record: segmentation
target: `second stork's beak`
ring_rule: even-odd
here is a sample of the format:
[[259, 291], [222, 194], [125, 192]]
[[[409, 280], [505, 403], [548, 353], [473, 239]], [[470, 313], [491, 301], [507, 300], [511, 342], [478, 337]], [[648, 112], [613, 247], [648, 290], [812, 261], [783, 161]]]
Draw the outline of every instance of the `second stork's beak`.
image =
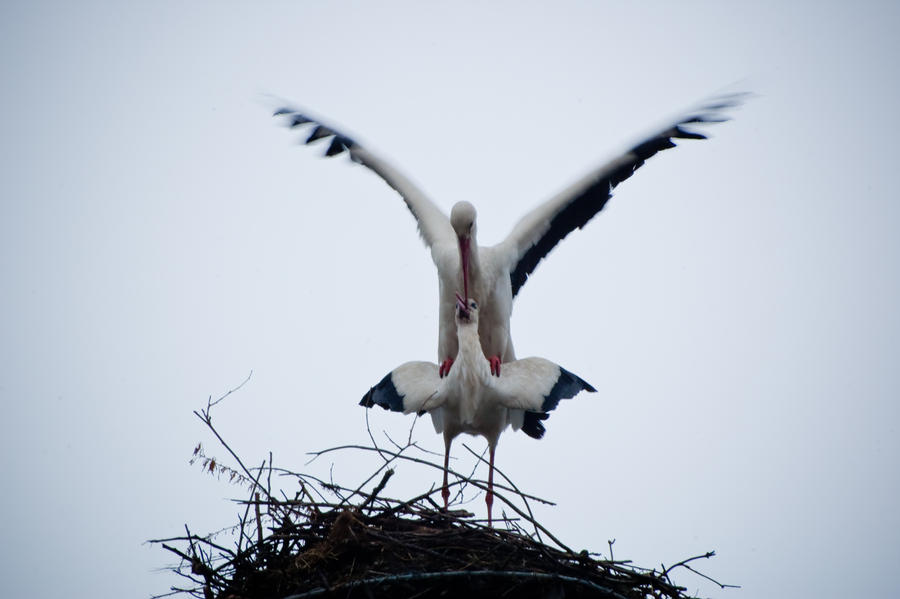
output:
[[470, 314], [469, 309], [466, 302], [462, 296], [457, 292], [456, 295], [458, 313], [466, 318], [468, 318]]

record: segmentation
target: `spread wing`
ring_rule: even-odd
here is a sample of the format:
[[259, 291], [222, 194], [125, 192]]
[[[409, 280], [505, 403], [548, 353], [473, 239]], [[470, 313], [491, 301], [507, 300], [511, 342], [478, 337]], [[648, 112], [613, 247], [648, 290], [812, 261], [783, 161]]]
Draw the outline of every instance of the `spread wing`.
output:
[[546, 430], [541, 422], [549, 417], [548, 412], [555, 409], [560, 400], [572, 398], [582, 391], [595, 392], [595, 388], [581, 378], [548, 360], [536, 357], [531, 357], [502, 364], [502, 376], [491, 379], [492, 394], [495, 400], [510, 409], [520, 409], [525, 411], [525, 419], [521, 429], [532, 438], [541, 438]]
[[612, 196], [613, 190], [623, 181], [627, 179], [650, 158], [659, 152], [676, 146], [674, 139], [706, 139], [706, 135], [690, 130], [685, 127], [729, 120], [721, 114], [724, 110], [740, 105], [747, 94], [732, 94], [717, 98], [657, 132], [616, 158], [592, 171], [558, 194], [523, 217], [501, 245], [514, 256], [511, 275], [512, 292], [514, 297], [538, 264], [560, 241], [577, 228], [581, 228], [601, 210]]
[[376, 404], [385, 409], [398, 412], [420, 414], [438, 407], [444, 403], [438, 392], [441, 384], [437, 364], [420, 361], [406, 362], [389, 373], [366, 393], [358, 404], [368, 408]]
[[345, 134], [302, 111], [288, 106], [275, 111], [274, 116], [283, 118], [286, 125], [291, 128], [307, 127], [309, 132], [303, 143], [310, 144], [322, 139], [330, 140], [324, 154], [325, 157], [336, 156], [346, 152], [352, 161], [367, 167], [381, 178], [392, 188], [399, 193], [416, 220], [420, 234], [428, 247], [433, 247], [436, 243], [445, 242], [455, 244], [455, 237], [448, 217], [409, 179], [387, 162]]

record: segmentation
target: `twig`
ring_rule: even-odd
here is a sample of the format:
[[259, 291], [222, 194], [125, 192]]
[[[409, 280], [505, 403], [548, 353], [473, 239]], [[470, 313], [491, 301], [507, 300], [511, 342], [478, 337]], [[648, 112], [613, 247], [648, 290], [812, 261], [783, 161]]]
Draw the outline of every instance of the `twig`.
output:
[[[536, 521], [526, 495], [521, 492], [518, 488], [505, 473], [496, 467], [493, 467], [494, 471], [499, 474], [502, 478], [510, 484], [515, 493], [517, 493], [522, 500], [528, 512], [529, 519], [536, 524]], [[487, 463], [483, 458], [483, 454], [479, 455], [465, 444], [463, 444], [464, 448], [468, 450], [473, 455], [482, 462]], [[535, 525], [535, 534], [538, 539], [542, 541], [538, 528]], [[556, 505], [553, 503], [535, 498], [550, 505]]]
[[[377, 446], [375, 435], [368, 429], [373, 446], [345, 445], [311, 453], [311, 461], [337, 451], [376, 452], [383, 461], [355, 490], [335, 481], [335, 462], [330, 465], [327, 479], [274, 467], [272, 453], [258, 467], [247, 468], [212, 425], [210, 409], [249, 380], [196, 412], [237, 462], [250, 486], [250, 494], [234, 501], [246, 504], [238, 524], [230, 529], [238, 539], [236, 551], [185, 530], [184, 536], [155, 540], [182, 560], [172, 570], [196, 586], [183, 589], [173, 586], [171, 590], [198, 597], [281, 596], [270, 584], [287, 583], [296, 594], [287, 599], [314, 597], [334, 592], [342, 596], [388, 584], [409, 590], [401, 596], [412, 598], [460, 580], [494, 580], [508, 590], [530, 582], [565, 584], [564, 589], [611, 598], [685, 599], [684, 588], [672, 584], [669, 575], [680, 566], [724, 588], [731, 588], [692, 568], [691, 561], [714, 556], [713, 552], [688, 558], [658, 572], [613, 559], [614, 539], [608, 540], [610, 561], [595, 558], [585, 551], [576, 554], [536, 520], [530, 502], [553, 503], [522, 492], [506, 474], [495, 468], [501, 481], [493, 485], [502, 516], [491, 527], [464, 509], [444, 510], [434, 498], [439, 489], [433, 483], [426, 492], [405, 501], [381, 494], [401, 465], [416, 464], [444, 472], [444, 466], [421, 456], [439, 456], [412, 443], [412, 428], [405, 446], [383, 433], [394, 450]], [[477, 459], [468, 478], [449, 468], [461, 504], [472, 502], [461, 494], [468, 485], [485, 492], [488, 482], [474, 477], [485, 457], [463, 445]], [[300, 489], [289, 493], [272, 487], [272, 474], [296, 477]], [[376, 562], [367, 562], [367, 555], [377, 555]], [[380, 475], [380, 481], [370, 490], [370, 484]], [[543, 536], [556, 547], [543, 543]], [[260, 484], [265, 472], [267, 485]]]
[[[245, 534], [245, 528], [251, 505], [248, 502], [243, 516], [240, 521], [239, 537], [237, 547], [237, 553], [241, 554], [241, 542], [245, 537], [250, 541], [250, 536]], [[259, 484], [258, 482], [259, 478], [262, 474], [265, 462], [264, 461], [255, 477], [250, 476], [254, 484], [253, 488], [259, 488]], [[251, 497], [258, 496], [251, 488]], [[267, 499], [273, 499], [267, 493]]]
[[385, 473], [378, 485], [374, 488], [372, 492], [366, 499], [359, 507], [360, 511], [361, 510], [365, 509], [383, 489], [391, 477], [394, 473], [394, 469], [388, 469]]
[[211, 395], [207, 405], [206, 412], [209, 412], [209, 409], [217, 404], [233, 393], [241, 389], [251, 378], [253, 373], [252, 368], [246, 379], [237, 386], [228, 391], [223, 395], [214, 401], [211, 401]]
[[729, 588], [742, 588], [738, 585], [724, 584], [708, 576], [688, 565], [688, 563], [699, 559], [708, 559], [715, 556], [715, 551], [710, 551], [704, 554], [691, 557], [663, 569], [662, 575], [668, 577], [668, 571], [669, 572], [678, 567], [683, 567], [717, 585], [722, 589]]
[[[452, 501], [454, 503], [458, 501], [462, 503], [464, 494], [468, 481], [475, 478], [475, 473], [477, 470], [480, 463], [484, 462], [484, 453], [488, 451], [488, 447], [487, 446], [480, 456], [477, 456], [479, 459], [473, 466], [469, 476], [462, 479], [462, 483]], [[473, 451], [464, 444], [462, 445], [471, 452]]]
[[257, 543], [260, 548], [263, 544], [262, 517], [258, 502], [260, 494], [256, 491], [255, 496], [257, 500], [254, 506], [256, 518], [257, 538]]
[[[222, 445], [232, 456], [237, 462], [248, 478], [255, 481], [256, 486], [258, 487], [258, 478], [254, 477], [243, 463], [239, 457], [225, 441], [213, 425], [211, 421], [210, 408], [218, 403], [235, 391], [239, 390], [249, 380], [252, 375], [252, 370], [249, 376], [237, 387], [231, 390], [214, 402], [208, 402], [207, 408], [200, 411], [193, 412], [213, 433]], [[263, 489], [267, 497], [269, 497], [268, 492]]]

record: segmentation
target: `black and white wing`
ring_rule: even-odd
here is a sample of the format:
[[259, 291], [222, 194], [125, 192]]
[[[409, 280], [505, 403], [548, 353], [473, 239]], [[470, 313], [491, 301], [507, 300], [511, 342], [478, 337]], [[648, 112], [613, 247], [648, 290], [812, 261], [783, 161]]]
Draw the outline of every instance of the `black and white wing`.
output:
[[289, 128], [307, 127], [309, 132], [303, 143], [310, 144], [322, 139], [330, 140], [324, 154], [325, 157], [336, 156], [346, 152], [352, 161], [367, 167], [381, 178], [392, 188], [398, 192], [417, 221], [418, 229], [427, 246], [431, 247], [441, 242], [457, 243], [448, 217], [409, 179], [387, 162], [364, 147], [347, 135], [311, 116], [308, 112], [289, 107], [284, 107], [274, 111], [274, 116], [283, 118]]
[[595, 388], [576, 375], [548, 360], [537, 357], [530, 357], [502, 364], [502, 376], [491, 378], [492, 398], [507, 408], [525, 410], [525, 419], [521, 429], [532, 438], [541, 438], [546, 430], [541, 421], [549, 417], [548, 413], [556, 408], [560, 400], [573, 398], [582, 391], [595, 392]]
[[421, 361], [406, 362], [389, 373], [366, 393], [358, 404], [367, 408], [378, 405], [385, 409], [398, 412], [420, 414], [439, 407], [443, 402], [438, 393], [441, 383], [438, 365], [433, 363]]
[[723, 111], [741, 104], [747, 94], [730, 94], [710, 101], [636, 145], [618, 157], [594, 170], [558, 194], [523, 217], [500, 246], [512, 254], [513, 268], [510, 275], [514, 297], [538, 264], [560, 241], [577, 228], [581, 228], [605, 206], [617, 185], [628, 178], [650, 158], [659, 152], [676, 146], [674, 139], [706, 139], [706, 135], [687, 129], [688, 126], [722, 122], [728, 119], [722, 115]]

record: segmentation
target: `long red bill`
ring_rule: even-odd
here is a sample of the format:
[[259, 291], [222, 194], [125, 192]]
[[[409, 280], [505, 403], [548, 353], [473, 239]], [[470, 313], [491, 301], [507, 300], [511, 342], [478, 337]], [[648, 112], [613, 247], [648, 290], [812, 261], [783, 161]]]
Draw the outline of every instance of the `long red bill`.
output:
[[459, 245], [463, 278], [465, 304], [467, 307], [469, 298], [468, 291], [469, 267], [469, 250], [470, 238], [466, 237], [459, 237]]
[[456, 296], [458, 308], [462, 311], [468, 314], [468, 306], [466, 302], [460, 294], [456, 291]]

